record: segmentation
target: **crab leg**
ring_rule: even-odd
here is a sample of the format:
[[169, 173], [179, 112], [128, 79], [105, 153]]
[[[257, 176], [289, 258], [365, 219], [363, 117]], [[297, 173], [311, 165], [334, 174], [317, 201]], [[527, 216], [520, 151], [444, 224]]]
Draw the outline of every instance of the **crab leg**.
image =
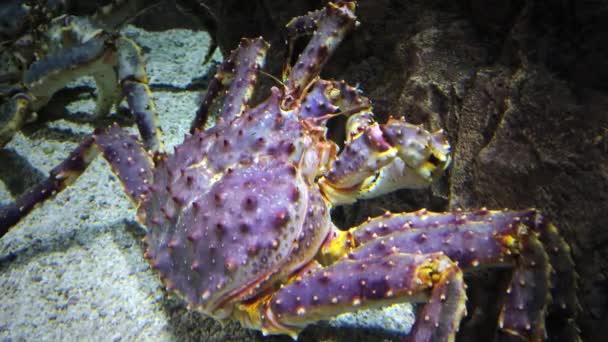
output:
[[[430, 253], [442, 251], [466, 270], [480, 266], [496, 266], [515, 267], [500, 317], [499, 326], [501, 331], [509, 335], [538, 340], [544, 336], [544, 318], [546, 313], [558, 311], [575, 332], [574, 320], [579, 307], [576, 295], [576, 276], [573, 262], [567, 245], [559, 235], [555, 227], [534, 210], [520, 211], [495, 211], [481, 210], [472, 212], [435, 213], [422, 210], [414, 213], [398, 214], [387, 214], [370, 220], [348, 232], [339, 232], [324, 248], [325, 259], [332, 260], [345, 253], [357, 258], [364, 257], [379, 257], [393, 253]], [[548, 309], [550, 291], [554, 302]]]
[[287, 88], [293, 91], [294, 98], [299, 98], [308, 84], [319, 75], [320, 71], [328, 59], [348, 32], [356, 25], [356, 19], [354, 14], [355, 6], [355, 2], [342, 2], [338, 3], [328, 3], [325, 8], [319, 11], [312, 12], [305, 16], [293, 18], [291, 22], [287, 24], [288, 32], [291, 32], [292, 40], [296, 34], [312, 31], [313, 27], [317, 27], [309, 43], [299, 57], [295, 64], [289, 72], [285, 81]]
[[[149, 87], [143, 59], [141, 55], [139, 46], [131, 40], [124, 37], [119, 37], [116, 42], [118, 53], [118, 77], [121, 87], [123, 96], [126, 97], [128, 105], [134, 116], [145, 147], [151, 151], [158, 151], [161, 147], [161, 132], [158, 123], [156, 110]], [[97, 75], [96, 80], [97, 84], [101, 83], [104, 75]]]
[[253, 89], [257, 78], [257, 71], [262, 68], [265, 58], [266, 52], [269, 46], [262, 38], [249, 39], [243, 38], [238, 47], [232, 51], [230, 55], [219, 67], [214, 77], [209, 84], [207, 92], [200, 105], [195, 118], [192, 123], [190, 131], [193, 133], [197, 130], [203, 130], [209, 115], [209, 111], [214, 102], [218, 97], [222, 90], [229, 86], [223, 106], [219, 114], [215, 127], [220, 127], [230, 122], [241, 114], [247, 109], [253, 93]]
[[152, 178], [152, 163], [145, 149], [139, 141], [115, 124], [109, 128], [104, 130], [98, 129], [93, 135], [89, 136], [61, 163], [51, 171], [49, 177], [39, 185], [33, 187], [10, 204], [0, 209], [0, 237], [6, 234], [10, 228], [26, 215], [38, 204], [43, 202], [64, 189], [75, 181], [86, 169], [97, 154], [101, 151], [104, 157], [110, 164], [114, 173], [118, 176], [131, 200], [138, 204], [148, 190], [148, 186]]
[[259, 315], [263, 317], [260, 323], [265, 333], [272, 334], [288, 334], [295, 336], [305, 326], [320, 320], [329, 319], [342, 313], [360, 309], [375, 308], [406, 301], [429, 302], [422, 311], [424, 319], [417, 323], [412, 333], [413, 341], [437, 341], [444, 340], [453, 335], [465, 313], [465, 304], [466, 297], [462, 272], [458, 266], [441, 253], [418, 254], [394, 253], [375, 258], [344, 258], [325, 268], [319, 267], [315, 270], [305, 272], [280, 289], [262, 305], [258, 305]]
[[564, 314], [575, 312], [580, 308], [575, 294], [576, 290], [576, 274], [574, 270], [574, 262], [571, 256], [569, 247], [559, 233], [555, 226], [534, 209], [519, 211], [505, 210], [504, 211], [481, 209], [469, 212], [460, 211], [444, 213], [432, 212], [422, 210], [411, 213], [392, 214], [390, 213], [374, 218], [344, 234], [351, 236], [354, 246], [360, 246], [373, 239], [395, 233], [409, 231], [413, 229], [429, 229], [456, 224], [461, 224], [461, 229], [465, 229], [464, 222], [482, 222], [491, 223], [496, 227], [506, 227], [523, 222], [538, 235], [538, 238], [548, 253], [550, 263], [553, 270], [551, 274], [553, 299], [553, 310], [563, 310]]
[[335, 204], [354, 202], [358, 198], [370, 198], [402, 188], [418, 188], [427, 186], [440, 176], [449, 163], [450, 147], [442, 131], [431, 133], [418, 126], [391, 118], [386, 124], [381, 125], [373, 121], [371, 112], [362, 112], [350, 117], [347, 123], [347, 131], [349, 135], [343, 150], [333, 164], [330, 171], [318, 182], [329, 201]]
[[305, 15], [292, 18], [286, 25], [287, 42], [288, 48], [285, 59], [286, 63], [283, 70], [282, 76], [284, 80], [286, 80], [291, 71], [291, 67], [290, 63], [293, 55], [293, 50], [295, 42], [300, 37], [313, 34], [317, 27], [317, 23], [325, 11], [325, 9], [320, 9], [315, 11], [310, 12]]

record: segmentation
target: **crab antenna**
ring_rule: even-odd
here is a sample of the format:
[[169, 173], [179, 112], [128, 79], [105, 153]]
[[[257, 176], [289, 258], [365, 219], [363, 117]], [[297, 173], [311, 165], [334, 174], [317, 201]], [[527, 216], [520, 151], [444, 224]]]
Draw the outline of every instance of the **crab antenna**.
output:
[[269, 73], [262, 70], [258, 70], [259, 73], [268, 77], [276, 82], [284, 88], [284, 90], [287, 90], [287, 88], [286, 84], [275, 76]]
[[319, 121], [328, 120], [332, 118], [344, 115], [345, 116], [349, 116], [356, 113], [368, 108], [367, 106], [359, 106], [350, 109], [334, 113], [331, 113], [325, 114], [321, 116], [312, 118], [312, 120]]

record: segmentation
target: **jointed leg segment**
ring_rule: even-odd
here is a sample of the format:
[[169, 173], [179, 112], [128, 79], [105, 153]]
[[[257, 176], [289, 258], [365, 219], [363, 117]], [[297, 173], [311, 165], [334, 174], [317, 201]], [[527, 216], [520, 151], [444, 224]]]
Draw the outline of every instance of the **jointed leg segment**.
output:
[[422, 210], [414, 213], [398, 214], [387, 214], [370, 220], [346, 232], [340, 232], [323, 248], [324, 258], [330, 260], [345, 254], [352, 258], [378, 258], [396, 253], [406, 253], [423, 254], [442, 252], [464, 270], [487, 266], [513, 267], [513, 275], [506, 291], [498, 324], [501, 333], [511, 336], [517, 336], [525, 340], [541, 340], [545, 334], [544, 320], [547, 313], [557, 309], [564, 318], [565, 330], [577, 331], [574, 320], [578, 311], [578, 302], [576, 298], [576, 275], [569, 249], [554, 227], [535, 210], [515, 211], [494, 211], [482, 210], [471, 212], [432, 213]]
[[320, 320], [331, 318], [344, 312], [367, 308], [374, 308], [405, 301], [428, 302], [423, 312], [423, 318], [412, 333], [413, 341], [436, 341], [446, 339], [454, 334], [465, 312], [465, 291], [461, 270], [442, 253], [420, 254], [392, 253], [374, 258], [344, 258], [325, 268], [319, 268], [309, 273], [304, 274], [293, 282], [283, 287], [272, 296], [265, 305], [260, 306], [263, 327], [267, 333], [285, 333], [293, 335], [305, 326]]
[[200, 105], [195, 118], [192, 123], [190, 131], [193, 133], [197, 130], [203, 130], [209, 115], [209, 111], [214, 102], [219, 98], [221, 92], [227, 87], [223, 106], [218, 116], [216, 127], [221, 127], [240, 115], [248, 106], [253, 94], [253, 90], [257, 77], [257, 71], [261, 69], [264, 63], [266, 52], [269, 46], [264, 40], [260, 38], [255, 39], [242, 39], [238, 47], [232, 51], [230, 55], [219, 67], [214, 77], [209, 84], [208, 89]]
[[6, 234], [11, 227], [24, 217], [38, 204], [53, 196], [71, 184], [83, 173], [94, 158], [100, 151], [110, 164], [114, 172], [119, 178], [130, 198], [136, 203], [147, 193], [149, 184], [152, 179], [152, 162], [147, 152], [139, 140], [115, 124], [107, 129], [98, 129], [93, 135], [89, 136], [71, 153], [67, 159], [52, 170], [48, 178], [40, 184], [30, 189], [8, 206], [0, 208], [0, 237]]

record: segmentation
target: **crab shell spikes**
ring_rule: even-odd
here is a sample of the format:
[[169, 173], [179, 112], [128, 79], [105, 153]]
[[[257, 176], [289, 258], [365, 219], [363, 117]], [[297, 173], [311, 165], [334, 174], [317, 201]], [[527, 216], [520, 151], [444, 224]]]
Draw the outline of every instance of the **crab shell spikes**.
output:
[[[267, 333], [296, 335], [305, 326], [313, 322], [333, 317], [341, 313], [366, 308], [372, 308], [410, 300], [427, 299], [429, 286], [433, 287], [430, 300], [436, 304], [425, 307], [430, 327], [422, 326], [422, 333], [428, 333], [438, 340], [446, 339], [453, 334], [465, 312], [465, 294], [462, 273], [459, 268], [444, 255], [440, 253], [424, 255], [394, 253], [380, 258], [353, 260], [344, 258], [325, 268], [320, 268], [305, 276], [280, 288], [269, 300], [269, 305], [263, 307], [263, 314], [266, 318], [263, 327]], [[420, 339], [415, 341], [429, 341], [434, 339]]]
[[319, 75], [321, 69], [335, 50], [344, 37], [355, 27], [356, 19], [354, 12], [356, 6], [354, 2], [345, 2], [333, 3], [329, 2], [326, 6], [320, 13], [313, 11], [313, 20], [308, 20], [310, 26], [314, 22], [317, 28], [312, 37], [309, 43], [299, 57], [291, 70], [290, 74], [285, 76], [285, 81], [287, 88], [293, 90], [293, 96], [298, 99], [306, 87], [313, 79]]
[[260, 37], [258, 38], [250, 39], [242, 38], [238, 48], [233, 51], [232, 55], [234, 66], [231, 84], [226, 94], [226, 99], [223, 107], [219, 115], [222, 121], [229, 124], [234, 118], [240, 116], [245, 110], [250, 101], [257, 78], [257, 71], [263, 67], [266, 53], [270, 45]]
[[[303, 178], [291, 164], [272, 160], [266, 160], [222, 174], [208, 190], [182, 205], [176, 204], [174, 224], [164, 221], [157, 225], [148, 223], [147, 252], [156, 263], [158, 270], [163, 278], [170, 280], [176, 292], [190, 304], [218, 318], [230, 313], [230, 303], [250, 294], [248, 290], [272, 276], [271, 272], [279, 272], [281, 267], [294, 252], [295, 245], [291, 242], [298, 241], [306, 214], [306, 202], [299, 199], [308, 197]], [[294, 185], [300, 195], [293, 196]], [[157, 196], [156, 200], [160, 204], [165, 200]], [[153, 201], [145, 206], [154, 206]]]
[[110, 164], [114, 173], [118, 176], [133, 202], [137, 204], [144, 198], [149, 191], [149, 186], [152, 179], [152, 161], [139, 140], [121, 128], [116, 123], [110, 127], [104, 130], [98, 129], [93, 136], [95, 142], [99, 147]]

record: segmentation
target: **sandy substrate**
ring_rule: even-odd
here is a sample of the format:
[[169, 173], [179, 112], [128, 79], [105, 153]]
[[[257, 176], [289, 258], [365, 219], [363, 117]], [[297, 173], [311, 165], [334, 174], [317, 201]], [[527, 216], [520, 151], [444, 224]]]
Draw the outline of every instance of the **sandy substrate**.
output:
[[[197, 313], [187, 312], [180, 301], [167, 295], [157, 277], [143, 258], [141, 239], [145, 231], [135, 221], [134, 207], [124, 194], [116, 177], [112, 175], [105, 160], [98, 157], [75, 184], [35, 210], [12, 231], [0, 240], [0, 339], [4, 341], [97, 340], [109, 341], [152, 340], [156, 341], [183, 340], [221, 341], [262, 339], [261, 334], [240, 328], [236, 323], [223, 326]], [[161, 125], [164, 131], [165, 148], [170, 149], [183, 139], [197, 106], [198, 91], [192, 91], [192, 79], [205, 75], [209, 66], [200, 65], [210, 43], [207, 33], [184, 30], [175, 30], [152, 33], [128, 26], [123, 33], [133, 38], [143, 47], [147, 60], [148, 70]], [[80, 139], [101, 123], [96, 120], [80, 120], [81, 112], [92, 112], [95, 104], [92, 96], [85, 94], [68, 104], [68, 112], [55, 119], [20, 132], [0, 153], [0, 168], [4, 169], [0, 185], [0, 203], [7, 203], [12, 199], [9, 184], [39, 180], [73, 150]], [[342, 325], [366, 325], [376, 327], [383, 325], [390, 330], [407, 331], [413, 319], [408, 305], [387, 311], [384, 316], [367, 313], [358, 318], [344, 317]], [[315, 327], [337, 341], [358, 334], [358, 329], [342, 329], [349, 333], [333, 332], [333, 326]], [[117, 121], [129, 121], [131, 130], [136, 133], [131, 120], [117, 117]], [[303, 340], [312, 339], [313, 333], [304, 333]], [[84, 80], [77, 84], [91, 84]], [[278, 340], [292, 340], [281, 336]], [[216, 52], [215, 59], [222, 57]]]

